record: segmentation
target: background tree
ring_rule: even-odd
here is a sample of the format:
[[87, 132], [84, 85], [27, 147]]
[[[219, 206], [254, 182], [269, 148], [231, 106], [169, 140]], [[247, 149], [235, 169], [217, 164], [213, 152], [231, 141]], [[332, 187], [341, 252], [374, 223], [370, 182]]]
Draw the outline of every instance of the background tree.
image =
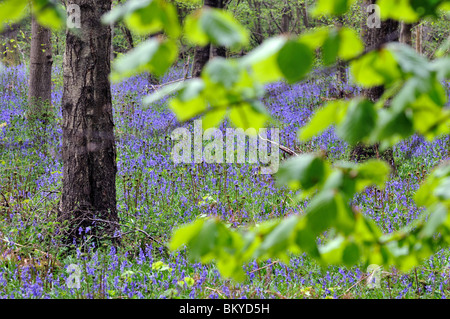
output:
[[41, 27], [34, 16], [32, 17], [32, 33], [30, 55], [30, 67], [29, 88], [28, 95], [29, 109], [31, 113], [41, 118], [45, 124], [47, 115], [46, 105], [51, 104], [52, 80], [52, 71], [53, 59], [52, 54], [51, 31], [47, 28]]
[[[395, 20], [389, 19], [380, 22], [380, 27], [367, 23], [367, 19], [362, 19], [361, 36], [365, 44], [366, 52], [380, 47], [384, 44], [393, 41], [398, 41], [400, 35], [399, 32], [399, 22]], [[394, 170], [395, 168], [395, 164], [392, 149], [389, 149], [380, 154], [378, 150], [378, 144], [368, 146], [361, 143], [358, 143], [352, 150], [350, 156], [351, 160], [361, 161], [369, 158], [380, 157], [380, 156], [388, 162]], [[362, 95], [373, 102], [377, 101], [383, 94], [384, 88], [382, 85], [364, 89], [362, 91]], [[376, 0], [364, 0], [362, 7], [363, 16], [367, 17], [370, 13], [367, 6], [376, 4]]]
[[[211, 56], [212, 44], [208, 44], [203, 47], [197, 47], [195, 50], [192, 72], [192, 77], [196, 77], [200, 76], [202, 70], [210, 58]], [[223, 8], [224, 4], [225, 4], [225, 0], [204, 0], [204, 7]], [[218, 48], [217, 55], [224, 56], [224, 48]]]
[[[117, 228], [116, 223], [118, 219], [116, 207], [116, 189], [115, 178], [117, 169], [116, 164], [116, 155], [110, 85], [109, 79], [110, 67], [111, 33], [110, 27], [101, 23], [101, 17], [111, 9], [111, 0], [74, 0], [73, 4], [79, 5], [81, 9], [81, 29], [78, 35], [70, 31], [66, 32], [66, 49], [63, 62], [64, 84], [62, 103], [63, 131], [62, 157], [63, 163], [63, 180], [62, 199], [59, 218], [69, 224], [68, 239], [72, 240], [80, 237], [80, 226], [85, 230], [88, 226], [92, 228], [95, 235], [100, 236], [105, 233], [112, 236]], [[94, 216], [106, 221], [106, 224], [93, 223]]]

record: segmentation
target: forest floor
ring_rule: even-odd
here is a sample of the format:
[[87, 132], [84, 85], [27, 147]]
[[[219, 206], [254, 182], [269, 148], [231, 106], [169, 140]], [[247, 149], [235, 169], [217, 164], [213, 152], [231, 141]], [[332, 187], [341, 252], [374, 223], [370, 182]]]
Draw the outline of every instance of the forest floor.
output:
[[[368, 283], [371, 272], [360, 267], [349, 268], [333, 266], [324, 269], [306, 255], [292, 256], [288, 264], [273, 260], [245, 264], [246, 278], [241, 284], [221, 278], [214, 264], [205, 265], [189, 261], [186, 250], [168, 253], [164, 247], [173, 229], [202, 215], [218, 216], [237, 228], [269, 219], [302, 213], [307, 203], [294, 204], [292, 191], [276, 186], [270, 175], [258, 174], [259, 164], [173, 164], [170, 154], [174, 144], [170, 137], [172, 130], [177, 127], [177, 120], [166, 106], [167, 98], [146, 108], [140, 101], [149, 91], [146, 76], [137, 76], [112, 86], [118, 158], [117, 191], [118, 207], [122, 229], [122, 246], [116, 248], [106, 245], [95, 249], [88, 229], [79, 229], [86, 239], [83, 246], [72, 250], [61, 243], [56, 218], [61, 189], [62, 165], [60, 154], [61, 134], [59, 109], [62, 95], [62, 72], [55, 67], [52, 116], [45, 126], [34, 119], [27, 109], [27, 72], [24, 66], [7, 69], [0, 77], [0, 298], [347, 298], [446, 298], [450, 296], [450, 252], [448, 248], [441, 250], [410, 273], [402, 273], [393, 268], [382, 270], [380, 282]], [[432, 168], [450, 157], [450, 136], [427, 142], [420, 137], [415, 136], [394, 146], [394, 156], [398, 166], [384, 190], [368, 189], [354, 198], [353, 204], [361, 208], [387, 232], [392, 232], [416, 219], [422, 210], [413, 204], [412, 196]], [[280, 83], [269, 86], [265, 103], [277, 121], [269, 124], [280, 129], [280, 143], [299, 153], [323, 150], [331, 161], [348, 159], [349, 147], [337, 138], [332, 127], [306, 144], [297, 142], [296, 132], [329, 96], [333, 81], [323, 79], [290, 86]], [[80, 289], [68, 288], [69, 265], [75, 265], [80, 271]], [[162, 83], [184, 77], [182, 68], [174, 68], [162, 79]], [[192, 133], [192, 122], [185, 125]]]

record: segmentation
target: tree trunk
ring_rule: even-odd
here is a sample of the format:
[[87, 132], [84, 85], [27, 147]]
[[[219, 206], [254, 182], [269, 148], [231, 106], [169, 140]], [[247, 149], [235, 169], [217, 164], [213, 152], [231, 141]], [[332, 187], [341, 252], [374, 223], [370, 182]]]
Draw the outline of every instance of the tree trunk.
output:
[[290, 29], [291, 11], [288, 0], [287, 2], [286, 0], [284, 6], [282, 10], [282, 15], [281, 28], [283, 33], [288, 33]]
[[302, 7], [303, 15], [303, 22], [306, 29], [307, 29], [311, 26], [309, 25], [308, 10], [308, 0], [304, 0], [303, 3]]
[[29, 87], [28, 98], [30, 115], [34, 116], [38, 119], [42, 119], [45, 125], [47, 121], [48, 113], [46, 109], [51, 103], [52, 81], [51, 83], [52, 67], [53, 62], [52, 55], [51, 32], [49, 29], [40, 26], [34, 16], [32, 16], [32, 34], [30, 56], [30, 68]]
[[400, 42], [406, 44], [410, 46], [412, 45], [412, 30], [413, 24], [403, 22], [401, 23], [400, 38]]
[[[80, 226], [84, 232], [87, 226], [91, 228], [90, 233], [97, 239], [104, 235], [114, 236], [118, 220], [116, 204], [116, 193], [115, 178], [117, 169], [111, 94], [109, 78], [110, 68], [111, 33], [110, 27], [101, 23], [101, 17], [111, 9], [111, 0], [73, 0], [81, 9], [81, 24], [80, 35], [73, 34], [68, 30], [66, 34], [66, 47], [63, 64], [64, 84], [62, 103], [62, 111], [63, 121], [62, 126], [63, 138], [62, 143], [63, 177], [62, 199], [59, 215], [59, 220], [68, 222], [67, 238], [70, 242], [79, 240], [85, 234], [80, 232]], [[108, 222], [93, 222], [93, 218], [99, 218]]]
[[416, 30], [416, 52], [420, 54], [422, 54], [422, 25], [417, 25]]
[[[399, 38], [399, 24], [397, 21], [389, 19], [381, 22], [380, 28], [374, 27], [370, 29], [363, 18], [362, 35], [366, 47], [366, 51], [372, 50], [378, 48], [384, 44], [391, 41], [397, 41]], [[395, 172], [396, 167], [394, 161], [392, 148], [385, 151], [380, 155], [378, 151], [378, 145], [371, 145], [369, 146], [361, 144], [357, 144], [352, 150], [350, 156], [350, 160], [362, 161], [369, 158], [380, 157], [389, 163]], [[374, 102], [378, 100], [382, 95], [385, 87], [381, 86], [365, 89], [362, 91], [363, 95], [368, 99]], [[367, 5], [375, 4], [376, 0], [365, 0], [363, 7], [364, 17], [367, 13]]]
[[[211, 45], [209, 44], [203, 47], [198, 47], [195, 49], [193, 65], [192, 72], [192, 77], [199, 77], [203, 69], [203, 68], [209, 60], [211, 55]], [[221, 0], [205, 0], [204, 3], [204, 7], [220, 8], [221, 5], [223, 5]]]
[[[346, 65], [343, 61], [339, 59], [337, 63], [337, 78], [339, 89], [339, 98], [343, 98], [344, 96], [344, 88], [347, 81]], [[344, 20], [342, 17], [338, 17], [337, 22], [336, 24], [338, 28], [342, 28], [344, 24]]]
[[125, 36], [126, 39], [129, 47], [128, 50], [130, 50], [134, 48], [134, 42], [133, 37], [130, 30], [124, 25], [122, 25], [122, 31], [124, 32]]

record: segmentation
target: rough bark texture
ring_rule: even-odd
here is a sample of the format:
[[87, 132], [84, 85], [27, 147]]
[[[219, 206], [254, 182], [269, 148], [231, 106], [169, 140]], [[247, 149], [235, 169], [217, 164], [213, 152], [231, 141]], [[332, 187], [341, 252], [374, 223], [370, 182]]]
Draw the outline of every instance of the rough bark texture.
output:
[[[115, 179], [117, 168], [111, 95], [109, 78], [110, 68], [111, 33], [110, 27], [101, 23], [101, 16], [111, 10], [111, 0], [73, 0], [72, 3], [79, 5], [81, 9], [81, 25], [80, 36], [75, 35], [68, 31], [66, 35], [66, 48], [63, 65], [64, 81], [64, 88], [62, 101], [63, 131], [62, 157], [63, 161], [63, 181], [62, 198], [59, 217], [63, 221], [68, 221], [69, 229], [67, 237], [71, 241], [80, 239], [79, 228], [91, 227], [91, 233], [97, 236], [106, 235], [113, 236], [118, 220], [116, 205], [116, 194]], [[94, 216], [110, 222], [106, 223], [92, 222]]]
[[30, 71], [29, 84], [28, 101], [31, 112], [38, 114], [44, 117], [43, 119], [45, 122], [45, 110], [42, 110], [45, 104], [51, 104], [51, 88], [52, 84], [51, 79], [52, 66], [53, 62], [52, 56], [51, 33], [49, 29], [40, 26], [34, 16], [32, 18], [32, 34], [30, 56]]
[[417, 53], [422, 54], [422, 25], [418, 25], [416, 28], [416, 49]]
[[[369, 28], [365, 22], [362, 29], [362, 34], [366, 47], [366, 51], [372, 50], [380, 47], [385, 43], [399, 40], [399, 23], [396, 21], [388, 19], [390, 20], [381, 21], [381, 28]], [[351, 150], [350, 159], [360, 162], [373, 157], [381, 158], [388, 162], [395, 172], [396, 167], [393, 156], [393, 152], [391, 148], [379, 154], [378, 145], [368, 145], [358, 144]], [[364, 89], [362, 92], [366, 98], [372, 101], [378, 100], [382, 95], [384, 91], [384, 86], [372, 87], [374, 88]], [[362, 8], [365, 16], [367, 14], [366, 5], [375, 4], [376, 0], [366, 0]]]

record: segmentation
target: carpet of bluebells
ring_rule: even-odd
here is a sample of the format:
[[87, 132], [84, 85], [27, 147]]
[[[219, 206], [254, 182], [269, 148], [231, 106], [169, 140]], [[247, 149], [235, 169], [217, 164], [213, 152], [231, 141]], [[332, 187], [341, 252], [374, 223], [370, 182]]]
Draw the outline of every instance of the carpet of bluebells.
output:
[[[278, 186], [270, 175], [259, 174], [260, 164], [174, 164], [171, 158], [173, 142], [169, 134], [179, 125], [174, 115], [167, 107], [167, 98], [149, 106], [141, 104], [141, 98], [151, 92], [146, 75], [134, 77], [112, 86], [118, 168], [117, 181], [118, 209], [122, 226], [122, 245], [116, 248], [107, 244], [97, 248], [90, 238], [90, 229], [79, 229], [86, 239], [82, 246], [72, 248], [62, 245], [56, 221], [62, 178], [60, 110], [62, 95], [62, 71], [55, 67], [53, 77], [53, 116], [46, 124], [34, 119], [27, 107], [27, 70], [23, 65], [6, 69], [0, 77], [0, 298], [446, 298], [450, 296], [450, 251], [444, 248], [410, 273], [400, 273], [395, 268], [383, 269], [380, 282], [370, 282], [368, 269], [331, 266], [324, 270], [307, 255], [292, 256], [289, 264], [271, 260], [243, 265], [247, 275], [245, 282], [237, 283], [222, 278], [213, 264], [205, 265], [189, 261], [187, 251], [168, 252], [164, 246], [175, 227], [204, 215], [218, 216], [236, 228], [273, 218], [302, 213], [308, 201], [293, 204], [294, 194], [287, 189]], [[354, 197], [354, 204], [376, 221], [385, 232], [391, 232], [417, 218], [422, 210], [413, 204], [412, 196], [429, 171], [440, 162], [449, 158], [450, 138], [446, 136], [429, 143], [417, 135], [393, 147], [398, 168], [384, 190], [370, 188]], [[280, 143], [299, 153], [323, 150], [331, 161], [348, 159], [349, 147], [336, 136], [332, 127], [306, 144], [298, 142], [295, 135], [320, 105], [330, 98], [334, 89], [332, 76], [291, 86], [281, 83], [268, 86], [264, 102], [275, 120], [268, 125], [280, 128]], [[70, 264], [78, 265], [80, 272], [80, 288], [68, 288], [72, 278], [68, 270]], [[183, 78], [183, 67], [176, 67], [163, 77], [162, 83]], [[357, 90], [349, 86], [344, 90], [357, 94]], [[193, 132], [193, 122], [183, 124]], [[227, 126], [226, 122], [220, 126], [223, 131]]]

